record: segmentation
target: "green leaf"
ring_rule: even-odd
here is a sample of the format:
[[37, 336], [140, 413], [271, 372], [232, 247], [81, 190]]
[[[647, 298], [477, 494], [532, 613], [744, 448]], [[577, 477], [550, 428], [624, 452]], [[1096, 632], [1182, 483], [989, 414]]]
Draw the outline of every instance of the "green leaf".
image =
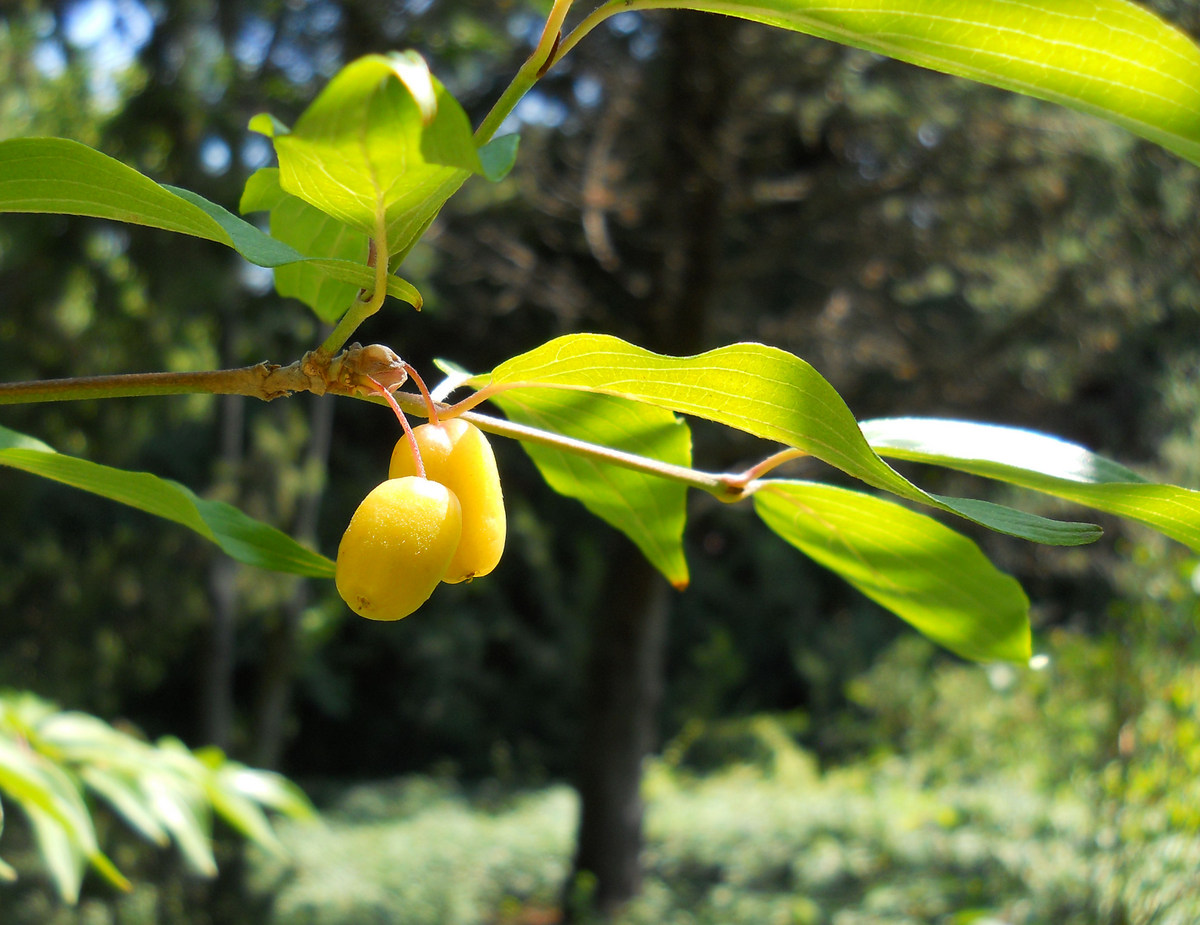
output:
[[[279, 171], [275, 168], [264, 168], [257, 171], [248, 179], [240, 207], [242, 212], [269, 210], [271, 235], [306, 255], [346, 260], [356, 265], [365, 266], [369, 251], [368, 236], [319, 210], [300, 199], [284, 192], [279, 184]], [[322, 320], [335, 323], [359, 295], [360, 286], [335, 280], [310, 263], [302, 262], [274, 268], [275, 288], [280, 295], [298, 299], [311, 307]]]
[[1027, 661], [1031, 653], [1029, 602], [1016, 580], [996, 569], [972, 541], [930, 518], [891, 502], [848, 489], [808, 482], [773, 480], [765, 482], [753, 496], [756, 511], [771, 529], [814, 560], [845, 578], [849, 583], [941, 645], [968, 659]]
[[74, 711], [54, 712], [40, 720], [30, 733], [37, 748], [54, 756], [60, 763], [74, 768], [82, 783], [108, 803], [119, 816], [151, 842], [161, 846], [169, 845], [169, 837], [156, 818], [139, 781], [144, 772], [155, 765], [156, 755], [152, 747], [143, 741], [121, 732], [94, 716]]
[[369, 55], [350, 63], [333, 78], [287, 134], [274, 134], [282, 188], [335, 218], [374, 237], [382, 220], [393, 265], [410, 249], [446, 201], [472, 173], [484, 173], [466, 114], [444, 87], [431, 76], [420, 57], [411, 52], [403, 55]]
[[[374, 272], [364, 263], [322, 256], [310, 257], [273, 238], [219, 206], [189, 191], [162, 186], [130, 167], [81, 143], [61, 138], [22, 138], [0, 141], [0, 212], [55, 213], [103, 218], [191, 235], [230, 247], [254, 264], [272, 268], [302, 262], [333, 278], [368, 290], [374, 287]], [[412, 285], [394, 276], [388, 282], [389, 294], [420, 307], [420, 295]]]
[[478, 152], [484, 175], [489, 181], [497, 182], [505, 178], [515, 164], [519, 145], [519, 135], [515, 134], [504, 135], [494, 139], [481, 147]]
[[107, 879], [118, 887], [128, 889], [129, 883], [99, 849], [91, 818], [76, 782], [64, 769], [24, 744], [17, 744], [6, 737], [0, 737], [0, 789], [22, 808], [33, 826], [41, 854], [64, 901], [73, 903], [77, 900], [85, 862], [89, 862]]
[[[374, 271], [366, 264], [366, 254], [364, 249], [360, 259], [345, 259], [340, 252], [305, 255], [284, 241], [265, 234], [255, 227], [221, 207], [189, 191], [171, 188], [182, 198], [192, 203], [209, 215], [226, 231], [233, 247], [252, 263], [278, 271], [285, 268], [310, 269], [331, 279], [353, 284], [346, 290], [356, 294], [359, 289], [372, 290], [375, 285]], [[388, 277], [388, 293], [419, 308], [423, 300], [413, 285], [393, 275]], [[353, 296], [337, 311], [328, 309], [331, 318], [321, 315], [327, 320], [336, 320], [351, 303]]]
[[227, 792], [235, 793], [260, 805], [295, 819], [311, 821], [317, 819], [317, 812], [302, 790], [289, 779], [278, 773], [249, 768], [236, 762], [226, 761], [214, 770], [218, 785]]
[[258, 113], [250, 119], [247, 126], [249, 130], [271, 138], [289, 133], [290, 129], [287, 125], [269, 113]]
[[77, 903], [86, 865], [85, 853], [60, 822], [35, 805], [25, 805], [24, 810], [33, 830], [40, 856], [62, 901], [70, 905]]
[[209, 215], [128, 166], [81, 143], [61, 138], [15, 138], [0, 142], [0, 212], [59, 213], [90, 216], [149, 226], [194, 236], [232, 246], [229, 236]]
[[77, 788], [63, 770], [44, 756], [30, 749], [27, 744], [0, 736], [0, 788], [27, 813], [31, 808], [41, 812], [69, 833], [84, 854], [94, 851], [97, 846], [90, 819]]
[[1059, 438], [1023, 429], [964, 421], [939, 419], [901, 418], [864, 421], [863, 432], [874, 449], [886, 456], [943, 466], [1038, 491], [1146, 524], [1200, 552], [1200, 492], [1177, 486], [1150, 482], [1122, 465]]
[[202, 791], [195, 787], [192, 782], [176, 774], [156, 770], [145, 774], [143, 784], [156, 817], [168, 831], [191, 869], [202, 876], [211, 877], [216, 875], [217, 868], [212, 849], [210, 822]]
[[193, 752], [170, 736], [153, 745], [89, 715], [72, 711], [59, 711], [55, 705], [25, 692], [0, 693], [0, 790], [28, 812], [37, 833], [43, 857], [64, 898], [74, 901], [86, 861], [118, 887], [128, 888], [128, 882], [98, 848], [88, 808], [81, 797], [84, 785], [104, 800], [138, 832], [161, 846], [174, 841], [194, 870], [209, 877], [216, 872], [210, 833], [211, 809], [215, 808], [245, 835], [273, 851], [280, 847], [262, 809], [274, 809], [304, 819], [316, 814], [299, 788], [276, 773], [256, 771], [227, 760], [221, 751], [211, 748]]
[[614, 13], [630, 9], [686, 8], [730, 15], [839, 42], [936, 70], [1012, 90], [1105, 118], [1196, 163], [1200, 163], [1200, 48], [1185, 34], [1144, 8], [1125, 0], [1056, 0], [1042, 3], [1006, 0], [837, 0], [612, 0], [603, 8]]
[[1000, 532], [1051, 545], [1074, 545], [1095, 541], [1102, 533], [1096, 525], [1061, 522], [982, 501], [927, 494], [886, 464], [868, 445], [849, 409], [832, 386], [805, 361], [778, 348], [751, 343], [735, 344], [692, 357], [664, 357], [607, 335], [582, 334], [559, 337], [494, 369], [487, 390], [499, 394], [518, 388], [549, 387], [611, 394], [715, 421], [801, 450], [879, 489], [955, 514]]
[[265, 814], [257, 803], [238, 792], [221, 786], [219, 779], [215, 775], [207, 794], [215, 812], [244, 837], [274, 855], [281, 856], [286, 853]]
[[183, 200], [193, 205], [216, 222], [228, 239], [227, 243], [250, 262], [263, 267], [276, 267], [304, 260], [304, 255], [285, 243], [270, 236], [218, 205], [193, 192], [181, 188], [168, 186], [163, 188], [173, 193]]
[[82, 765], [79, 770], [80, 777], [85, 786], [101, 798], [132, 828], [146, 839], [160, 847], [166, 847], [170, 840], [166, 831], [159, 822], [136, 776], [129, 772], [118, 772], [98, 763]]
[[147, 473], [126, 471], [57, 453], [44, 444], [0, 426], [0, 464], [64, 483], [184, 525], [217, 545], [228, 554], [244, 563], [272, 570], [313, 577], [332, 577], [335, 565], [331, 560], [307, 549], [277, 529], [255, 520], [228, 504], [201, 499], [182, 485]]
[[[522, 445], [550, 486], [558, 493], [580, 500], [588, 510], [628, 536], [659, 571], [677, 588], [686, 587], [689, 577], [681, 540], [686, 520], [686, 487], [680, 483], [600, 462], [593, 458], [523, 441]], [[691, 442], [689, 426], [670, 412], [641, 403], [595, 393], [528, 389], [502, 393], [494, 399], [509, 419], [573, 438], [683, 466], [691, 466]]]

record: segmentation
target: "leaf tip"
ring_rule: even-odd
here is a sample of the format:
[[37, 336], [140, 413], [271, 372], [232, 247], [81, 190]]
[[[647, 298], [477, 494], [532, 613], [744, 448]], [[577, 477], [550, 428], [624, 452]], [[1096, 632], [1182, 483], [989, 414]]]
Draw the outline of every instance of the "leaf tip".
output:
[[438, 105], [436, 91], [428, 65], [422, 56], [413, 49], [402, 52], [393, 52], [387, 56], [388, 63], [393, 73], [406, 88], [417, 104], [423, 125], [427, 127], [432, 124], [437, 114]]
[[291, 129], [271, 114], [266, 112], [257, 114], [250, 119], [248, 125], [249, 130], [265, 136], [269, 138], [289, 134]]

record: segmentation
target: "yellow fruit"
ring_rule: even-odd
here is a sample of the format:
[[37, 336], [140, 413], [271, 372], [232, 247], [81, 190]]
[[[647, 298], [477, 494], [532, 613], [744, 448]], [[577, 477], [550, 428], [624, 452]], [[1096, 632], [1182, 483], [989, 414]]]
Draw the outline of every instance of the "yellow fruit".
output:
[[[490, 573], [500, 561], [506, 537], [506, 519], [500, 482], [493, 452], [486, 438], [478, 428], [459, 417], [435, 424], [427, 423], [413, 429], [428, 479], [445, 484], [458, 498], [462, 508], [463, 526], [460, 544], [443, 580], [451, 584]], [[415, 468], [410, 444], [407, 438], [400, 438], [392, 454], [389, 473], [391, 478], [415, 475]]]
[[353, 611], [368, 619], [389, 621], [404, 618], [426, 601], [444, 575], [459, 545], [462, 531], [461, 507], [457, 498], [445, 485], [415, 476], [386, 480], [370, 492], [356, 510], [339, 544], [335, 577], [337, 590]]

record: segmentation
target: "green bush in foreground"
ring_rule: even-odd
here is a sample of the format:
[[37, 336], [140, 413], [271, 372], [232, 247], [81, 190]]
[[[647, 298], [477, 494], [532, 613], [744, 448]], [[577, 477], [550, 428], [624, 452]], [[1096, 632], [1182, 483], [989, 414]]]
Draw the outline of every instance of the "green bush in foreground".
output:
[[438, 923], [444, 925], [489, 921], [509, 902], [551, 904], [567, 872], [574, 814], [573, 794], [565, 788], [555, 788], [513, 800], [494, 812], [474, 805], [460, 794], [419, 779], [351, 790], [326, 817], [321, 827], [289, 826], [282, 835], [291, 857], [290, 865], [260, 857], [251, 876], [250, 890], [276, 895], [271, 922], [322, 925], [338, 923]]
[[[1187, 665], [1152, 665], [1158, 679], [1134, 715], [1121, 715], [1107, 679], [1116, 644], [1053, 633], [1044, 669], [1033, 672], [937, 661], [929, 645], [907, 638], [851, 691], [865, 712], [863, 738], [878, 750], [856, 763], [823, 771], [794, 741], [795, 718], [754, 717], [691, 730], [647, 774], [648, 828], [646, 892], [624, 914], [621, 925], [697, 925], [991, 923], [1010, 925], [1200, 922], [1200, 832], [1186, 814], [1190, 790], [1164, 794], [1162, 782], [1181, 781], [1196, 729], [1196, 705], [1184, 693], [1195, 672]], [[474, 802], [462, 793], [421, 779], [355, 789], [334, 806], [321, 830], [287, 824], [281, 833], [294, 858], [291, 869], [266, 859], [254, 862], [253, 889], [265, 898], [275, 892], [271, 922], [280, 925], [347, 925], [364, 922], [465, 925], [514, 919], [523, 908], [553, 909], [569, 859], [575, 810], [571, 793], [558, 787], [497, 804]], [[1138, 747], [1124, 756], [1113, 745], [1117, 729], [1136, 729]], [[731, 762], [713, 773], [713, 756], [723, 751]], [[696, 755], [705, 774], [689, 770]]]

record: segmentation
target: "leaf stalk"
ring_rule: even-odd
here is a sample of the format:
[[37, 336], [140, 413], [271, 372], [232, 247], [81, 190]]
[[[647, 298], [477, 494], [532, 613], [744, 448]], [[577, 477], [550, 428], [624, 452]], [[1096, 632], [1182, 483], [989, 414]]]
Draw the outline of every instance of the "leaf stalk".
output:
[[520, 100], [563, 54], [560, 47], [563, 22], [574, 0], [555, 0], [538, 42], [531, 54], [474, 133], [476, 143], [481, 145], [489, 141]]
[[380, 309], [387, 295], [387, 287], [389, 254], [387, 238], [386, 221], [382, 206], [377, 206], [376, 233], [370, 244], [368, 264], [374, 267], [375, 273], [374, 291], [368, 300], [357, 299], [342, 317], [316, 353], [321, 357], [330, 357], [345, 344], [361, 324]]

